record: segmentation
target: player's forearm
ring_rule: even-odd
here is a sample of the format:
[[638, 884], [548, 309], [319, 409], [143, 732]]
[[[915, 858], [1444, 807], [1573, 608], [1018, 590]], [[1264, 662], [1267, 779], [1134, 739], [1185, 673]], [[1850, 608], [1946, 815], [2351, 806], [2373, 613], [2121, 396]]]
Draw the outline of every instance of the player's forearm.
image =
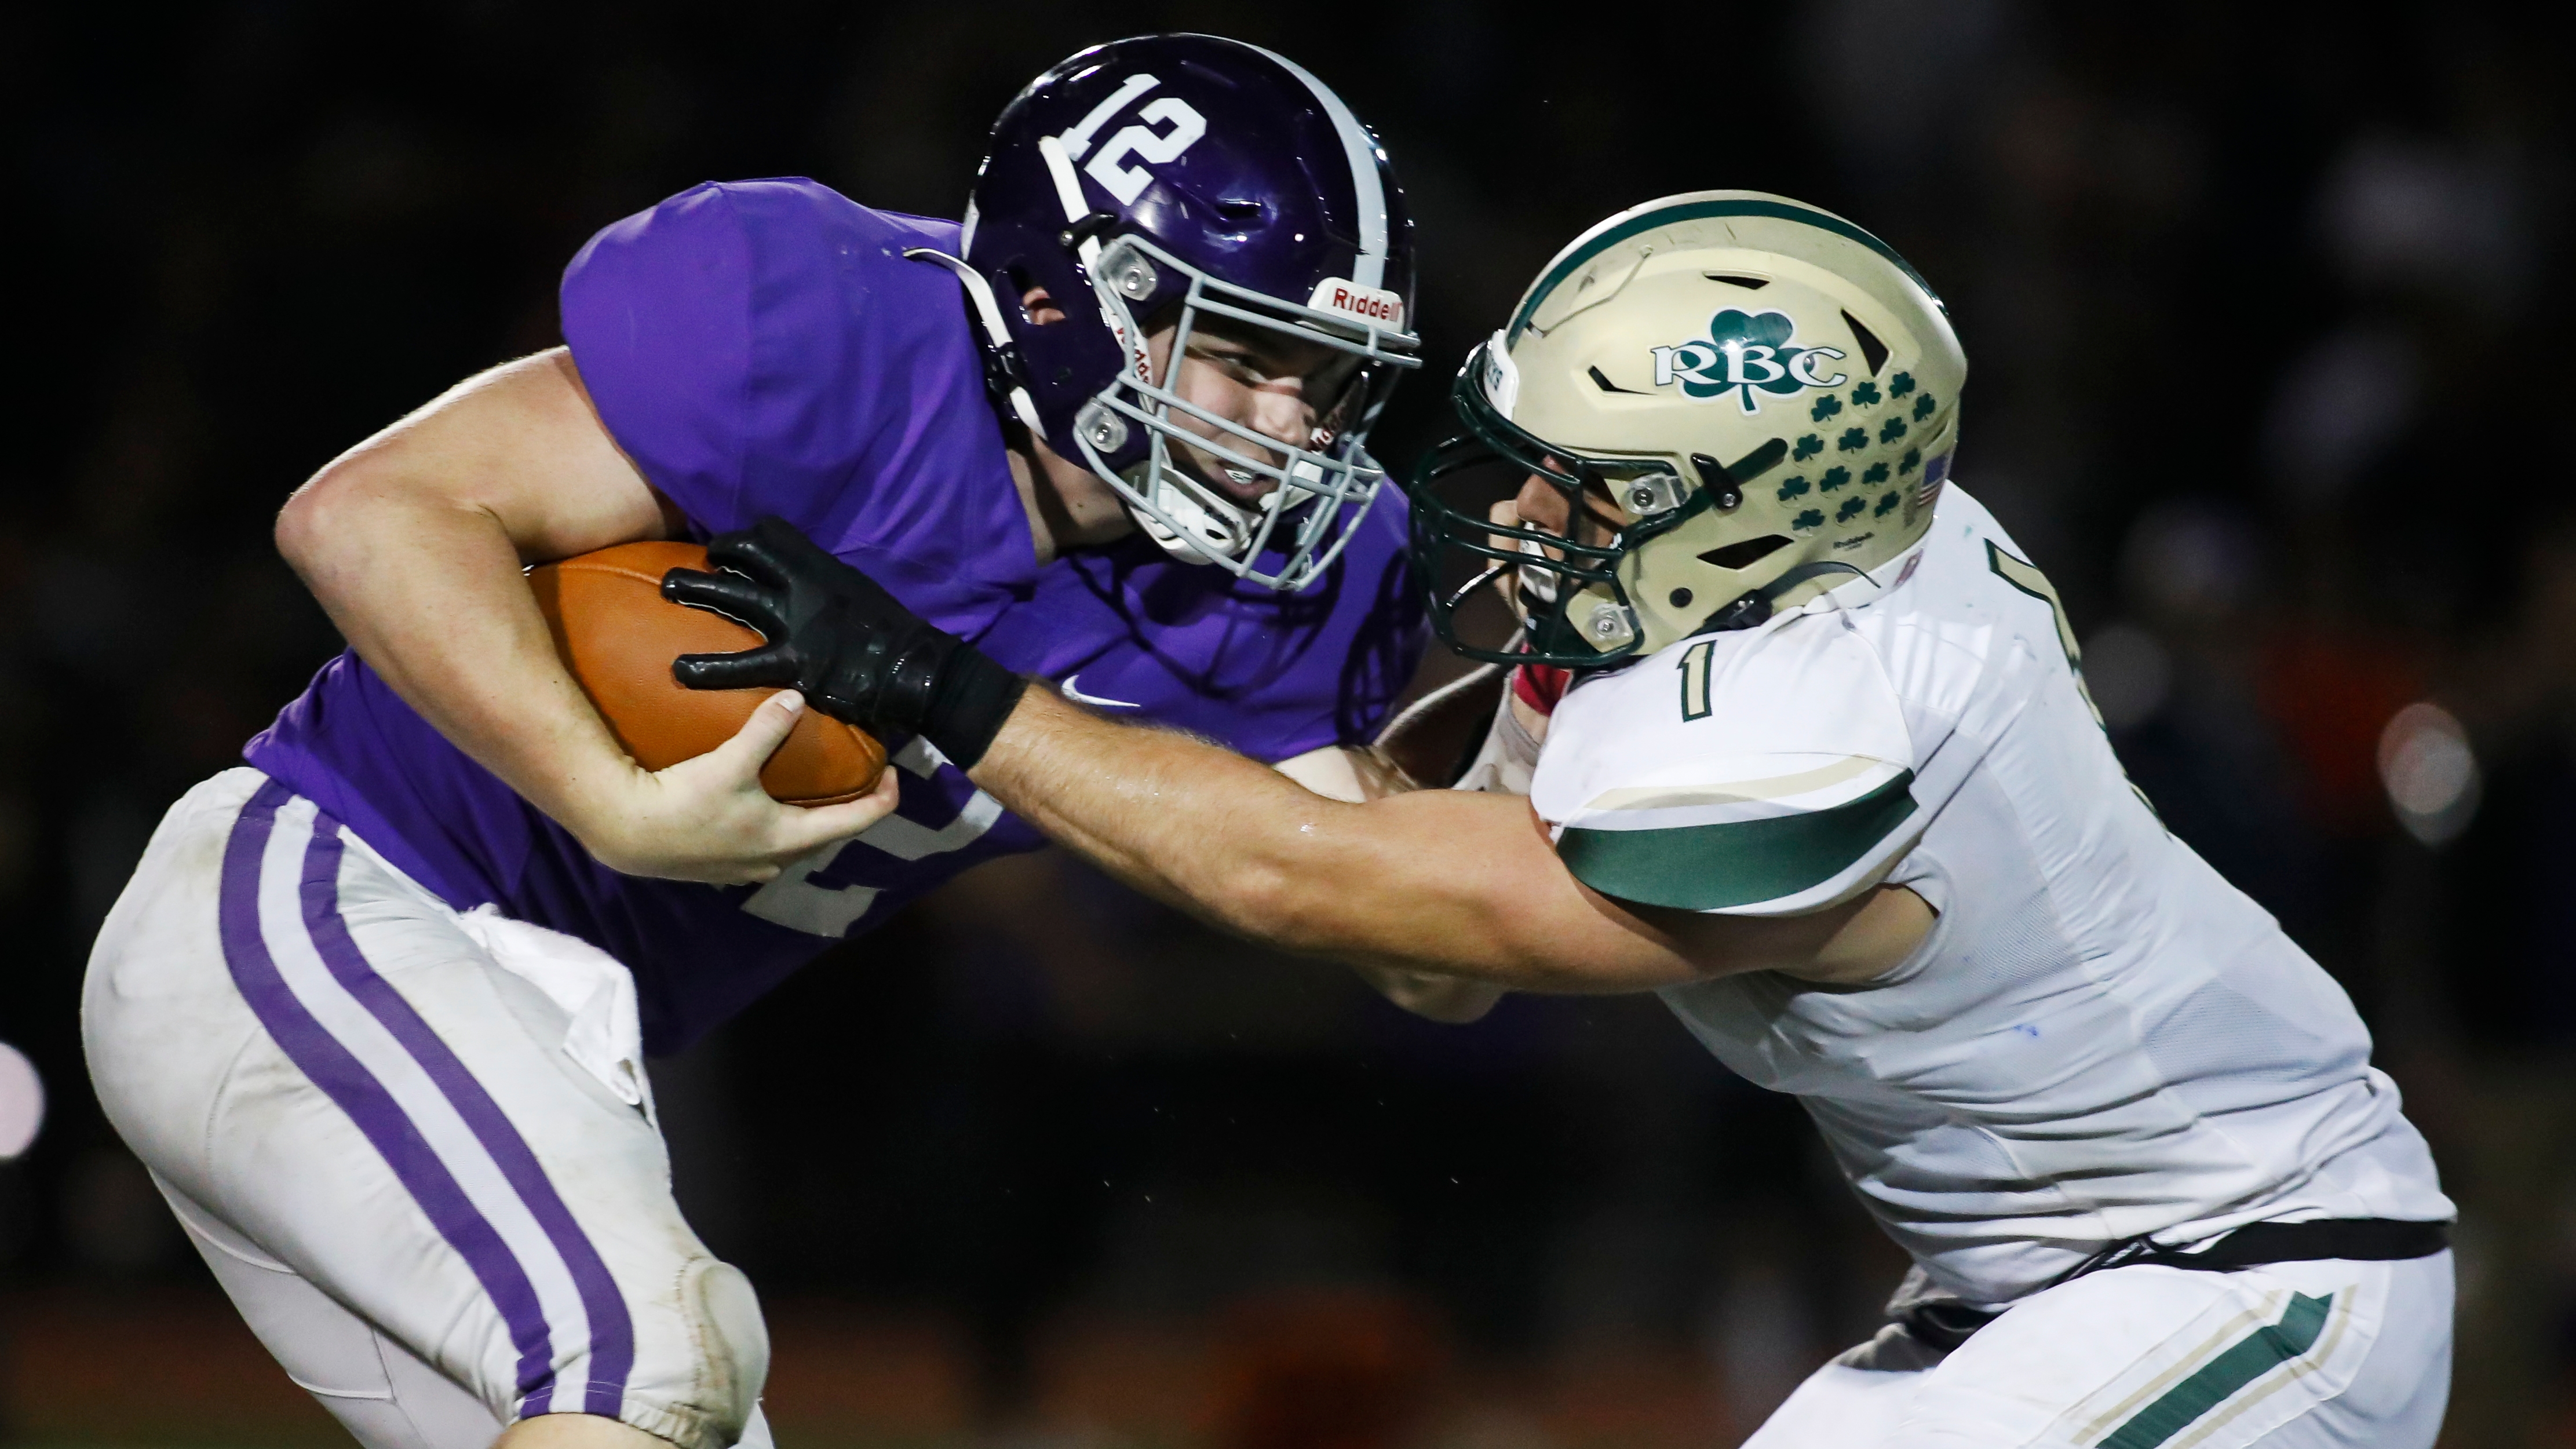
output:
[[510, 540], [491, 515], [423, 500], [404, 489], [399, 480], [325, 479], [315, 496], [301, 495], [280, 518], [279, 546], [351, 645], [401, 697], [450, 740], [550, 815], [571, 825], [625, 758], [557, 657]]
[[[1350, 809], [1250, 760], [1166, 732], [1113, 725], [1036, 688], [1026, 694], [971, 775], [979, 784], [1055, 839], [1133, 886], [1246, 934], [1269, 935], [1262, 903], [1276, 894], [1276, 832], [1296, 832], [1325, 810]], [[1192, 842], [1227, 799], [1244, 806], [1225, 838]]]
[[[1422, 788], [1419, 782], [1393, 761], [1395, 752], [1385, 748], [1391, 736], [1400, 739], [1408, 720], [1418, 720], [1426, 712], [1416, 707], [1381, 734], [1377, 743], [1367, 748], [1332, 746], [1281, 761], [1275, 768], [1309, 790], [1326, 798], [1352, 803], [1363, 803]], [[1506, 992], [1489, 982], [1353, 962], [1354, 973], [1394, 1004], [1411, 1013], [1449, 1024], [1472, 1022], [1487, 1014]], [[1461, 751], [1453, 743], [1444, 752], [1452, 758]], [[1445, 768], [1446, 760], [1430, 769], [1436, 774]]]
[[521, 570], [523, 563], [655, 535], [661, 522], [656, 498], [606, 440], [567, 359], [559, 352], [526, 359], [470, 381], [333, 462], [288, 501], [277, 522], [277, 545], [351, 644], [402, 698], [463, 750], [576, 835], [633, 768], [560, 661]]
[[1465, 977], [1536, 991], [1636, 990], [1701, 974], [1665, 942], [1598, 908], [1554, 862], [1522, 801], [1431, 790], [1356, 806], [1326, 799], [1251, 761], [1186, 737], [1111, 723], [1033, 689], [973, 773], [977, 782], [1042, 830], [1131, 884], [1236, 931], [1290, 949], [1381, 969]]

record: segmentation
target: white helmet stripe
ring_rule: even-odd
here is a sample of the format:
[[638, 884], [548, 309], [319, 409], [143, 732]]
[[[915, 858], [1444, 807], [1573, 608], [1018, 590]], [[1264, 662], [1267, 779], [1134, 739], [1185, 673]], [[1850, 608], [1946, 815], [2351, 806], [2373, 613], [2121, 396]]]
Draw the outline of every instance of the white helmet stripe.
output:
[[1160, 81], [1151, 74], [1139, 73], [1131, 75], [1109, 96], [1100, 102], [1072, 129], [1062, 134], [1060, 139], [1070, 159], [1079, 161], [1088, 150], [1099, 128], [1110, 118], [1139, 96], [1156, 87]]
[[1390, 243], [1387, 197], [1378, 167], [1376, 146], [1354, 114], [1334, 92], [1304, 68], [1278, 54], [1256, 46], [1246, 46], [1272, 59], [1308, 86], [1334, 124], [1340, 136], [1352, 175], [1359, 214], [1360, 250], [1351, 280], [1368, 288], [1384, 287], [1384, 271]]

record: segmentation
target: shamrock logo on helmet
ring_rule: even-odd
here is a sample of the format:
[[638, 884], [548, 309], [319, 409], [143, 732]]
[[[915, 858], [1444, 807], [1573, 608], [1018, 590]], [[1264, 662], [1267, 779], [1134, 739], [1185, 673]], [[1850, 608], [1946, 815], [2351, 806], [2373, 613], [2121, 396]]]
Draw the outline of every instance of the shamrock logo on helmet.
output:
[[1823, 365], [1847, 355], [1834, 347], [1807, 348], [1794, 345], [1795, 320], [1778, 310], [1753, 313], [1729, 307], [1711, 317], [1707, 338], [1651, 348], [1657, 388], [1678, 385], [1687, 398], [1711, 400], [1733, 393], [1746, 415], [1758, 412], [1761, 395], [1787, 396], [1812, 388], [1831, 388], [1847, 381], [1847, 374], [1819, 375]]

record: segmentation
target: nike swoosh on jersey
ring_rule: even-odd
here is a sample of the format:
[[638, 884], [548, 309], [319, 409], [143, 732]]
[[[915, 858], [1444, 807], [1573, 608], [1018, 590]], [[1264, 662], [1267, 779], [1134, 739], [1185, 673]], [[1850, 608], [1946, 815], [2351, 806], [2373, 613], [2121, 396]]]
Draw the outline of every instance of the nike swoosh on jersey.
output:
[[1061, 684], [1063, 694], [1076, 702], [1100, 708], [1139, 708], [1138, 703], [1116, 700], [1087, 694], [1079, 690], [1076, 684], [1078, 673], [1067, 677]]

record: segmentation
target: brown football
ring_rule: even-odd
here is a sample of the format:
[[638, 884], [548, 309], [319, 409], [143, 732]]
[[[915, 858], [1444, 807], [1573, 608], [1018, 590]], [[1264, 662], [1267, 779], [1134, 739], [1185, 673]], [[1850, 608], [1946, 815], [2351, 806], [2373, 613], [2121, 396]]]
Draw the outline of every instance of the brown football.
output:
[[[527, 576], [561, 657], [631, 758], [651, 771], [706, 753], [733, 736], [774, 689], [699, 691], [683, 688], [671, 674], [672, 661], [682, 654], [741, 651], [761, 644], [758, 632], [721, 616], [671, 603], [660, 596], [660, 580], [671, 567], [707, 568], [706, 550], [698, 544], [643, 542], [616, 546], [529, 569]], [[886, 763], [884, 747], [864, 731], [809, 708], [764, 768], [760, 780], [772, 797], [790, 805], [819, 805], [854, 799], [874, 787]]]

